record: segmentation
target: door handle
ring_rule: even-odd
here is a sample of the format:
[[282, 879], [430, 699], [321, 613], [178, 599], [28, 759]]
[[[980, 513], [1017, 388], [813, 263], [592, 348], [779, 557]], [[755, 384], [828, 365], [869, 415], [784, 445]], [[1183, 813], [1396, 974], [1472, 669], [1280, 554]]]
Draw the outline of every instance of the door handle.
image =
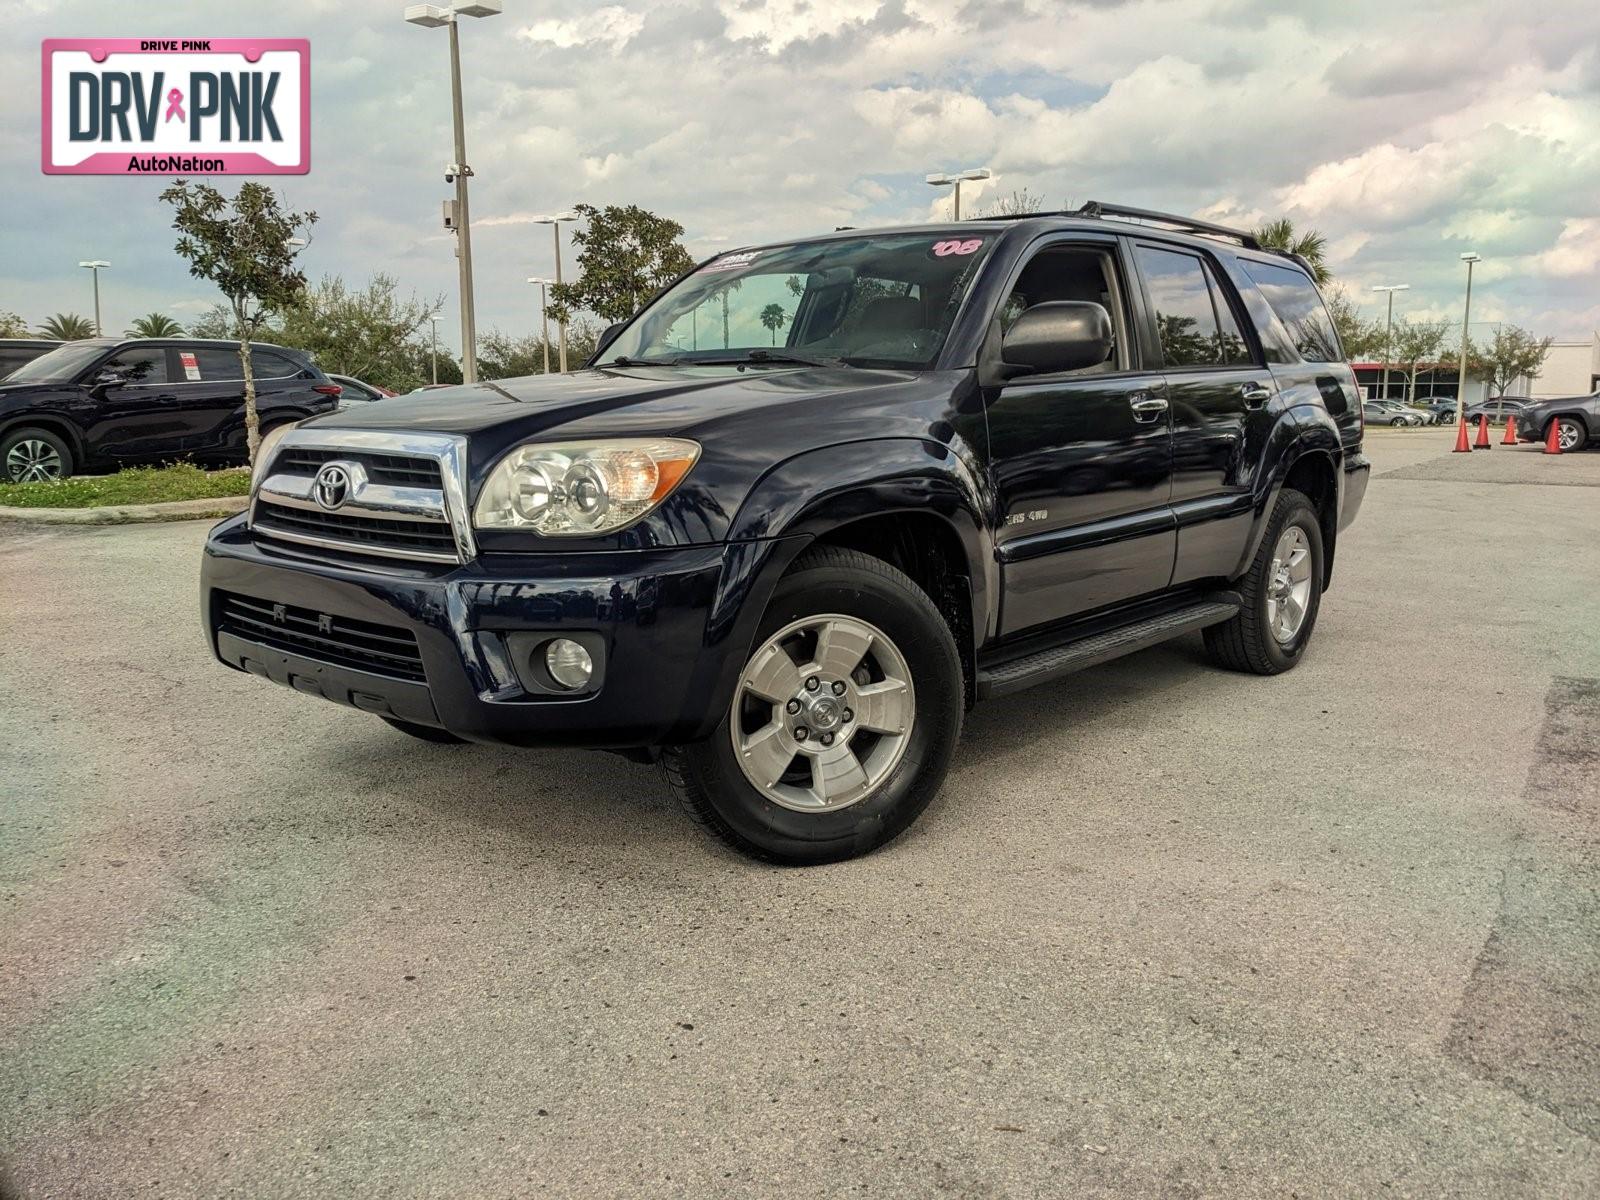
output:
[[1168, 409], [1169, 405], [1166, 399], [1141, 390], [1130, 393], [1129, 402], [1135, 420], [1142, 423], [1154, 422]]
[[1265, 404], [1273, 394], [1272, 389], [1256, 381], [1249, 381], [1241, 385], [1240, 393], [1247, 407], [1257, 408]]

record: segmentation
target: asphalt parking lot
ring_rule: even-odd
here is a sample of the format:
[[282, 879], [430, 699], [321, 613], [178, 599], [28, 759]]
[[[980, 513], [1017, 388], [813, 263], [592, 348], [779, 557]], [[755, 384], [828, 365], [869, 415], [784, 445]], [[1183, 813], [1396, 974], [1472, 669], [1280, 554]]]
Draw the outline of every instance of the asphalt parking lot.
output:
[[422, 745], [364, 716], [226, 671], [209, 661], [195, 614], [201, 522], [95, 530], [0, 526], [0, 1149], [19, 1196], [1273, 1195], [1578, 1196], [1600, 1188], [1600, 450], [1550, 459], [1533, 446], [1451, 457], [1449, 430], [1372, 433], [1375, 475], [1361, 519], [1344, 537], [1313, 647], [1300, 669], [1272, 681], [1216, 672], [1184, 641], [974, 711], [946, 791], [906, 837], [869, 859], [800, 872], [751, 865], [701, 838], [650, 770], [611, 756]]

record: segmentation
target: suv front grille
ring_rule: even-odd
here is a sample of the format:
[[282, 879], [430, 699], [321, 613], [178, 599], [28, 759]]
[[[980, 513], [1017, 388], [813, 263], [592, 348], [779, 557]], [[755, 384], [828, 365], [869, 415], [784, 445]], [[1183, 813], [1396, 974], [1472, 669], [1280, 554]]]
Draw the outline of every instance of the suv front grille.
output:
[[216, 595], [218, 629], [247, 640], [325, 663], [412, 682], [427, 682], [415, 636], [406, 629], [320, 613], [313, 610], [218, 591]]
[[375, 453], [371, 452], [315, 449], [290, 446], [280, 451], [272, 463], [275, 471], [312, 476], [327, 462], [337, 460], [359, 462], [366, 470], [369, 478], [376, 483], [438, 490], [442, 488], [440, 467], [437, 461], [423, 457]]
[[438, 522], [362, 517], [343, 512], [331, 512], [279, 505], [263, 497], [258, 500], [252, 528], [269, 536], [276, 532], [336, 540], [353, 550], [369, 545], [376, 551], [419, 551], [426, 555], [454, 559], [456, 555], [454, 538], [449, 526]]

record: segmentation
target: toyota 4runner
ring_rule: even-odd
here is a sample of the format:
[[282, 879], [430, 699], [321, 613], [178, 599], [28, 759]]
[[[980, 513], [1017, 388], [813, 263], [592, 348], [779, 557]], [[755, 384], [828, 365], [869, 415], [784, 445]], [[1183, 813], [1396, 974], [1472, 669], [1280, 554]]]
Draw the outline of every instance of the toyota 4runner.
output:
[[941, 787], [968, 707], [1195, 630], [1220, 666], [1268, 676], [1294, 667], [1306, 652], [1342, 529], [1355, 517], [1367, 483], [1359, 392], [1304, 261], [1263, 249], [1249, 234], [1171, 216], [1094, 204], [1072, 213], [837, 234], [722, 254], [693, 270], [607, 336], [586, 370], [435, 391], [319, 416], [271, 433], [257, 457], [248, 510], [211, 531], [203, 564], [204, 623], [223, 664], [371, 713], [424, 740], [609, 748], [659, 760], [688, 813], [736, 848], [767, 860], [807, 864], [863, 854], [905, 830]]

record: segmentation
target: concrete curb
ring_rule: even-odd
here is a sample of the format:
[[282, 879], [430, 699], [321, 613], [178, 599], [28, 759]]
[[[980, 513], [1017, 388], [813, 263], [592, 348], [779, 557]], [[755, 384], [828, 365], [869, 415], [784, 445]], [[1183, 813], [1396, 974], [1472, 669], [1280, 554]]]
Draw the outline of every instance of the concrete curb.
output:
[[32, 508], [0, 506], [0, 520], [23, 523], [59, 525], [110, 525], [189, 520], [225, 517], [243, 511], [248, 498], [240, 496], [211, 498], [137, 505], [109, 506], [86, 508]]

